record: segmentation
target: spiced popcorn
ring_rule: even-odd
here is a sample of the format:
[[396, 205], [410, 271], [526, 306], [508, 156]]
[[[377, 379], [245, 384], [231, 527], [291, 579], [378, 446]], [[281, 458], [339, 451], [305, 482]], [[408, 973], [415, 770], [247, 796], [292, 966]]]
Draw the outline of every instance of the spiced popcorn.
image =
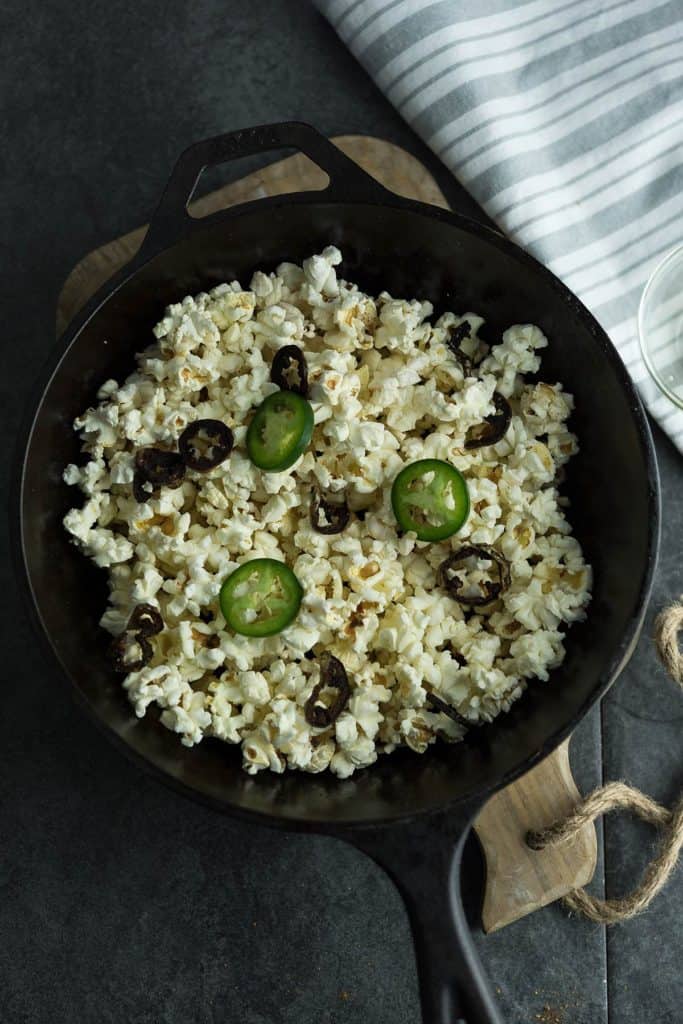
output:
[[[66, 467], [64, 480], [82, 490], [86, 503], [66, 514], [64, 525], [83, 552], [108, 573], [110, 598], [100, 624], [115, 638], [124, 637], [139, 604], [160, 613], [164, 629], [136, 645], [153, 653], [144, 666], [124, 673], [123, 685], [138, 717], [152, 704], [161, 709], [161, 721], [189, 747], [209, 736], [240, 747], [246, 771], [330, 770], [343, 779], [402, 744], [421, 754], [436, 740], [460, 741], [466, 729], [508, 710], [532, 676], [545, 680], [564, 657], [563, 626], [585, 617], [592, 577], [567, 519], [567, 501], [557, 493], [558, 471], [579, 448], [567, 424], [574, 403], [559, 383], [528, 383], [524, 375], [538, 372], [547, 338], [535, 325], [512, 325], [491, 348], [477, 337], [483, 321], [475, 313], [445, 314], [434, 322], [430, 302], [365, 294], [336, 275], [342, 254], [331, 245], [299, 266], [283, 262], [274, 274], [255, 273], [247, 290], [234, 281], [170, 306], [124, 384], [108, 380], [97, 394], [98, 403], [74, 422], [89, 462]], [[429, 544], [399, 528], [391, 503], [392, 482], [407, 464], [424, 459], [442, 460], [463, 474], [469, 497], [470, 514], [455, 536]], [[285, 562], [304, 590], [297, 616], [279, 634], [247, 637], [229, 628], [219, 606], [220, 586], [239, 566], [256, 558]], [[273, 393], [289, 367], [284, 347], [295, 346], [304, 354], [296, 377], [313, 410], [313, 437], [303, 454], [283, 472], [263, 472], [249, 458], [245, 436], [254, 409]], [[175, 453], [197, 433], [199, 420], [225, 426], [215, 434], [224, 449], [219, 464], [195, 449], [181, 479], [141, 477], [139, 452], [149, 446]], [[337, 659], [348, 677], [343, 709], [335, 717], [306, 713], [328, 659]], [[465, 546], [476, 553], [467, 580], [439, 569]], [[505, 562], [505, 586], [492, 586], [489, 568]], [[478, 590], [491, 600], [468, 605], [462, 596]]]

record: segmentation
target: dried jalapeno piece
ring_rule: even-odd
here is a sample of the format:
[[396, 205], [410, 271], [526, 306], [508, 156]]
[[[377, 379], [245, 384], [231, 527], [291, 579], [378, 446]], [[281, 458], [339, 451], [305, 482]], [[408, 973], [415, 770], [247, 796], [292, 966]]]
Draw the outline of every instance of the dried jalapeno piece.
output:
[[[334, 723], [344, 709], [349, 699], [351, 691], [346, 671], [342, 662], [334, 656], [326, 652], [321, 656], [320, 675], [320, 680], [313, 689], [304, 707], [306, 721], [312, 726], [318, 728], [325, 728]], [[330, 704], [325, 704], [321, 697], [324, 690], [332, 690], [337, 692]]]
[[149, 482], [146, 479], [137, 469], [134, 474], [132, 489], [136, 501], [140, 503], [144, 503], [156, 494], [159, 489]]
[[348, 524], [350, 517], [350, 511], [345, 498], [340, 502], [334, 502], [326, 498], [319, 489], [312, 489], [310, 517], [312, 527], [321, 534], [330, 535], [342, 532]]
[[307, 365], [304, 353], [297, 345], [286, 345], [278, 350], [273, 359], [271, 367], [271, 381], [283, 390], [297, 393], [305, 397], [308, 392], [308, 376]]
[[443, 646], [439, 649], [447, 652], [459, 667], [465, 667], [467, 664], [467, 660], [461, 651], [457, 650], [454, 646], [452, 640], [447, 640]]
[[222, 421], [213, 419], [198, 419], [188, 425], [179, 437], [178, 445], [181, 457], [187, 467], [196, 471], [205, 472], [217, 466], [227, 459], [233, 447], [234, 439], [231, 429]]
[[[491, 546], [467, 544], [461, 547], [442, 562], [438, 570], [438, 582], [457, 602], [470, 607], [487, 605], [498, 598], [509, 587], [511, 580], [509, 562]], [[476, 580], [477, 592], [465, 591], [466, 582], [457, 574], [459, 570], [467, 570], [466, 564], [470, 558], [491, 562], [491, 572], [495, 574], [495, 578]]]
[[138, 633], [133, 633], [127, 629], [109, 643], [108, 655], [115, 669], [120, 672], [127, 673], [138, 671], [144, 667], [151, 660], [153, 653], [152, 647], [146, 637]]
[[152, 484], [155, 489], [161, 486], [178, 487], [185, 476], [185, 465], [181, 456], [176, 452], [151, 447], [140, 449], [137, 453], [135, 459], [136, 470], [142, 481]]
[[135, 608], [129, 619], [127, 626], [127, 630], [137, 634], [138, 636], [147, 637], [157, 634], [163, 630], [164, 626], [163, 620], [159, 610], [152, 605], [147, 603], [142, 603]]
[[471, 327], [468, 321], [466, 320], [451, 330], [446, 342], [448, 347], [460, 365], [465, 377], [473, 376], [473, 364], [472, 359], [461, 349], [461, 343], [471, 335]]
[[450, 705], [432, 693], [427, 693], [426, 702], [430, 707], [433, 712], [445, 714], [458, 724], [467, 729], [470, 727], [471, 723]]
[[470, 450], [495, 444], [505, 436], [511, 420], [512, 410], [506, 398], [498, 392], [493, 392], [492, 401], [496, 409], [495, 413], [484, 418], [483, 422], [469, 428], [465, 438], [465, 449]]

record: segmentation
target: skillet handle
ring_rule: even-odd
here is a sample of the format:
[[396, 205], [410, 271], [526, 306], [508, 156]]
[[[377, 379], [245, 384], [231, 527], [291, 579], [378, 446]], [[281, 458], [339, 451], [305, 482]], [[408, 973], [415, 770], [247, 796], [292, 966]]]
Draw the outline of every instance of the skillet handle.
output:
[[419, 981], [423, 1024], [504, 1024], [472, 940], [461, 900], [460, 871], [463, 849], [474, 818], [479, 808], [472, 808], [470, 813], [454, 819], [454, 814], [404, 826], [355, 831], [348, 839], [383, 868], [395, 883], [406, 905], [414, 940]]
[[[200, 229], [214, 217], [221, 217], [220, 212], [200, 219], [191, 217], [187, 209], [203, 169], [244, 157], [284, 148], [294, 149], [305, 154], [329, 176], [329, 184], [318, 195], [336, 201], [369, 201], [386, 198], [392, 195], [316, 129], [305, 123], [292, 121], [243, 129], [210, 138], [191, 145], [178, 158], [140, 249], [146, 259], [195, 230]], [[274, 200], [260, 199], [259, 204]]]

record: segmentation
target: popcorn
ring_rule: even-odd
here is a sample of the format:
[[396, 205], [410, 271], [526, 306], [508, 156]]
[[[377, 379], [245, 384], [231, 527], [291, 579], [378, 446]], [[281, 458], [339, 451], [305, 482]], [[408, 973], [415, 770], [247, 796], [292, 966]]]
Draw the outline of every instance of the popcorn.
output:
[[133, 585], [132, 592], [132, 596], [135, 603], [151, 603], [164, 582], [164, 577], [153, 566], [146, 563], [142, 563], [140, 573], [137, 577]]
[[[124, 630], [137, 604], [150, 603], [161, 613], [165, 629], [150, 639], [155, 654], [149, 664], [122, 682], [137, 716], [156, 704], [163, 724], [191, 747], [208, 735], [240, 747], [246, 772], [294, 770], [348, 777], [402, 744], [421, 754], [438, 738], [453, 743], [464, 736], [464, 726], [429, 706], [429, 693], [437, 695], [475, 725], [508, 710], [531, 677], [546, 680], [565, 655], [560, 626], [584, 618], [592, 581], [558, 490], [562, 468], [579, 447], [567, 424], [574, 402], [559, 383], [527, 383], [524, 374], [538, 372], [546, 337], [534, 325], [513, 325], [491, 349], [477, 336], [483, 321], [475, 312], [445, 313], [433, 324], [431, 303], [383, 294], [373, 298], [339, 276], [341, 252], [332, 245], [298, 265], [283, 262], [274, 273], [255, 272], [247, 289], [235, 280], [170, 305], [126, 382], [106, 381], [97, 393], [97, 403], [75, 421], [87, 461], [65, 467], [64, 481], [84, 493], [84, 505], [68, 511], [63, 524], [77, 546], [109, 575], [109, 603], [99, 623], [115, 637]], [[314, 424], [312, 444], [293, 466], [281, 473], [262, 473], [248, 459], [245, 435], [252, 410], [276, 389], [269, 372], [276, 351], [291, 343], [305, 351]], [[395, 476], [406, 464], [426, 457], [450, 462], [467, 478], [471, 510], [458, 535], [435, 545], [398, 532], [389, 494]], [[298, 616], [282, 633], [259, 640], [228, 630], [218, 602], [222, 583], [245, 559], [276, 558], [290, 565], [305, 590]], [[132, 493], [136, 450], [150, 445], [175, 450], [182, 430], [198, 418], [223, 420], [234, 433], [231, 457], [204, 474], [189, 470], [178, 487], [162, 486], [138, 503]], [[494, 545], [510, 566], [511, 585], [491, 607], [465, 610], [437, 583], [438, 566], [463, 543]], [[349, 678], [350, 696], [340, 715], [326, 728], [314, 727], [306, 719], [306, 704], [320, 677], [321, 656], [326, 652], [340, 658]], [[512, 415], [505, 436], [493, 445], [465, 449], [467, 432], [495, 412], [494, 391], [508, 398]], [[313, 490], [348, 503], [349, 522], [339, 534], [320, 534], [310, 521]], [[469, 332], [459, 343], [475, 370], [466, 374], [446, 342], [464, 322]], [[476, 565], [468, 574], [468, 586], [488, 573]]]
[[548, 346], [548, 340], [539, 328], [533, 325], [517, 325], [507, 329], [503, 334], [502, 343], [493, 347], [479, 367], [479, 374], [493, 374], [497, 379], [496, 389], [507, 398], [514, 393], [516, 384], [522, 374], [536, 372], [540, 366], [540, 357], [536, 355], [536, 350]]
[[315, 291], [330, 297], [336, 296], [339, 292], [335, 273], [333, 267], [341, 262], [341, 254], [337, 248], [329, 245], [320, 256], [313, 256], [305, 260], [302, 267], [305, 279]]
[[375, 347], [379, 349], [385, 348], [391, 351], [397, 351], [408, 354], [424, 340], [428, 337], [430, 326], [423, 321], [434, 311], [431, 303], [427, 302], [399, 300], [384, 296], [384, 301], [379, 314], [380, 325], [375, 334]]
[[510, 654], [516, 660], [519, 673], [525, 676], [535, 676], [546, 682], [549, 677], [549, 670], [561, 663], [564, 653], [562, 634], [554, 630], [539, 630], [533, 633], [527, 633], [514, 640], [510, 646]]
[[173, 706], [162, 712], [160, 719], [163, 725], [175, 732], [180, 734], [182, 744], [186, 746], [193, 746], [201, 741], [207, 728], [211, 723], [211, 715], [205, 709], [205, 697], [203, 693], [196, 691], [184, 693], [179, 704]]
[[274, 745], [261, 728], [250, 732], [248, 738], [242, 743], [243, 765], [244, 769], [250, 774], [255, 774], [260, 770], [267, 768], [277, 773], [284, 772], [286, 764], [284, 757], [277, 751]]

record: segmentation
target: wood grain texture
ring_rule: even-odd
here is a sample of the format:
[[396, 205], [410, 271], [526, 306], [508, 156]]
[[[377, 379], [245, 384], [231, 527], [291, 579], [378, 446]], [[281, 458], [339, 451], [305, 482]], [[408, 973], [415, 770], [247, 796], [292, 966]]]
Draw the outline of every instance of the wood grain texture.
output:
[[594, 875], [597, 857], [596, 833], [593, 824], [584, 827], [576, 839], [552, 850], [534, 851], [526, 844], [526, 833], [565, 817], [582, 799], [572, 776], [569, 758], [569, 739], [557, 750], [519, 780], [498, 793], [486, 804], [474, 825], [485, 856], [487, 877], [482, 915], [482, 926], [485, 932], [492, 932], [588, 883]]
[[[493, 931], [564, 895], [573, 888], [587, 883], [593, 875], [596, 861], [596, 839], [594, 827], [588, 826], [577, 840], [558, 849], [534, 852], [525, 845], [526, 832], [546, 826], [569, 811], [580, 797], [570, 771], [567, 742], [540, 765], [490, 800], [474, 825], [486, 857], [487, 879], [482, 918], [485, 932]], [[393, 192], [445, 208], [449, 205], [432, 176], [416, 158], [393, 144], [372, 137], [351, 135], [335, 138], [335, 143], [350, 157]], [[190, 203], [189, 212], [198, 217], [259, 197], [325, 187], [326, 175], [304, 155], [295, 155], [270, 165]], [[86, 255], [73, 269], [61, 290], [57, 311], [57, 334], [61, 333], [71, 319], [100, 286], [133, 257], [146, 233], [146, 226], [135, 229]]]

